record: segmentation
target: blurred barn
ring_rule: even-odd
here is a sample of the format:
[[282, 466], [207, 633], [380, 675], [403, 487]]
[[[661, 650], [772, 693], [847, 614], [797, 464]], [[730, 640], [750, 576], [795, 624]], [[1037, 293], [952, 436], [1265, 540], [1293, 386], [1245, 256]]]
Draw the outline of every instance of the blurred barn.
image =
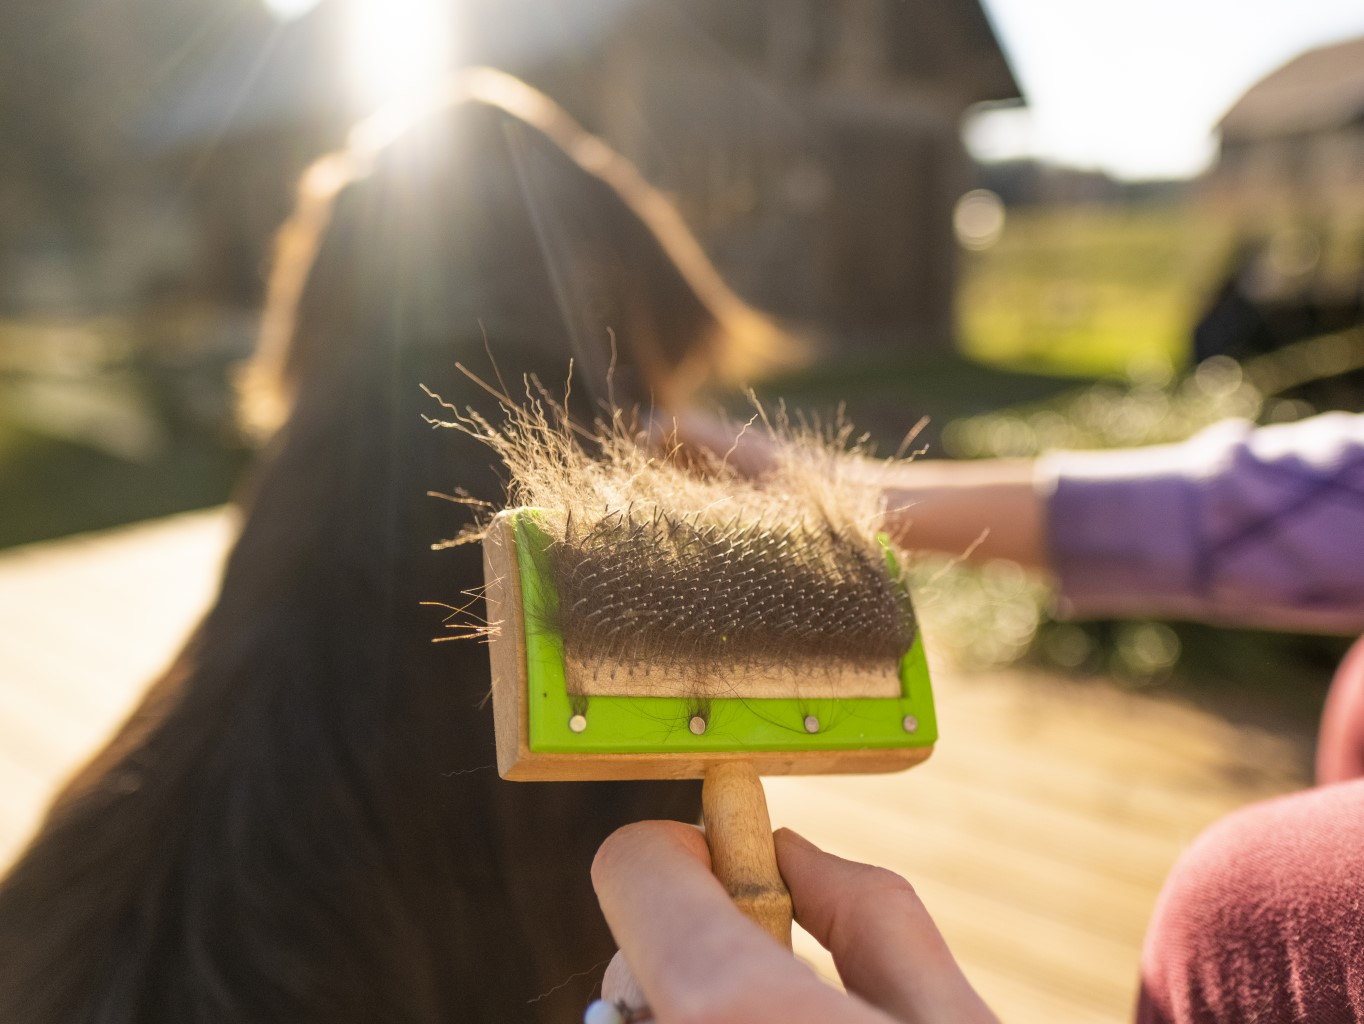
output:
[[1364, 220], [1364, 37], [1304, 52], [1256, 83], [1228, 110], [1219, 123], [1221, 141], [1219, 159], [1209, 183], [1219, 199], [1245, 215], [1272, 220], [1345, 221], [1357, 229]]
[[[945, 348], [952, 342], [956, 249], [951, 220], [953, 204], [971, 185], [971, 169], [959, 135], [963, 115], [973, 103], [1021, 99], [1018, 86], [978, 0], [645, 0], [553, 5], [524, 0], [487, 4], [483, 26], [501, 32], [506, 49], [489, 46], [487, 56], [548, 90], [640, 167], [646, 178], [669, 192], [729, 279], [754, 302], [772, 311], [812, 322], [847, 345]], [[532, 57], [514, 52], [525, 24], [551, 14], [568, 24], [594, 7], [614, 9], [615, 17], [598, 19], [591, 43]]]

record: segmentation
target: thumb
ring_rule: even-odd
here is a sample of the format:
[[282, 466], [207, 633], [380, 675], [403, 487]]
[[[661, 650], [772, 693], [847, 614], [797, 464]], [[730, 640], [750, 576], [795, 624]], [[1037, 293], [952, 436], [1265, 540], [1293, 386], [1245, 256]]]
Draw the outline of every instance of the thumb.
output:
[[775, 833], [779, 866], [792, 895], [796, 920], [833, 955], [838, 972], [848, 990], [908, 1024], [932, 1024], [941, 1020], [966, 1024], [999, 1024], [996, 1017], [972, 989], [919, 897], [905, 879], [888, 870], [842, 859], [823, 851], [788, 829]]
[[647, 1007], [647, 1000], [623, 953], [617, 952], [609, 963], [602, 981], [602, 998], [610, 1002], [617, 1003], [636, 1009]]

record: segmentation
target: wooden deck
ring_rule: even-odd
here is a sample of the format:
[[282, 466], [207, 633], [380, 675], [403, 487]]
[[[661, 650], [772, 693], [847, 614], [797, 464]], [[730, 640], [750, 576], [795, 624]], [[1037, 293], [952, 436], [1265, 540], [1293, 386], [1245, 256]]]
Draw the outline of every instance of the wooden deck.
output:
[[[896, 777], [770, 780], [771, 816], [840, 854], [893, 867], [914, 882], [979, 988], [1007, 1023], [1116, 1022], [1127, 1019], [1132, 1001], [1142, 932], [1162, 878], [1177, 855], [1204, 825], [1231, 808], [1305, 783], [1303, 743], [1237, 727], [1205, 713], [1096, 685], [1080, 686], [1017, 673], [970, 677], [938, 665], [935, 680], [943, 740], [927, 765]], [[148, 679], [161, 667], [211, 597], [232, 527], [226, 512], [213, 511], [0, 554], [0, 865], [8, 862], [36, 824], [48, 795], [125, 713]], [[797, 950], [828, 966], [802, 935]]]

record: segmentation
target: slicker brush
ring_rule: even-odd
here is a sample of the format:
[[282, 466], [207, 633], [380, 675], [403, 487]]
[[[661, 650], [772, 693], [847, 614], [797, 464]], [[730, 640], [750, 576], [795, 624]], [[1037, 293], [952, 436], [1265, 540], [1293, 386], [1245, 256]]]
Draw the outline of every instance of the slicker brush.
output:
[[900, 564], [885, 538], [877, 534], [879, 489], [851, 478], [848, 433], [778, 427], [786, 439], [774, 469], [755, 483], [742, 478], [723, 461], [641, 442], [616, 419], [583, 438], [554, 410], [533, 402], [497, 429], [478, 418], [457, 417], [457, 423], [495, 448], [509, 468], [512, 509], [498, 513], [482, 530], [499, 772], [511, 780], [590, 780], [702, 778], [705, 825], [713, 869], [740, 907], [782, 943], [790, 946], [791, 906], [777, 863], [760, 775], [895, 771], [919, 763], [930, 754], [937, 732], [923, 648]]

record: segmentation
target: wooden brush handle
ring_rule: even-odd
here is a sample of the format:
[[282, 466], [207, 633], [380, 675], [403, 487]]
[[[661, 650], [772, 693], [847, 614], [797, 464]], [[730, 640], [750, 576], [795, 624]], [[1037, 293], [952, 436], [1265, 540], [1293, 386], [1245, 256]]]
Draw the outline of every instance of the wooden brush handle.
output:
[[745, 761], [728, 761], [709, 766], [703, 779], [703, 815], [713, 871], [741, 910], [787, 948], [791, 948], [792, 900], [778, 868], [770, 820], [761, 781], [753, 765]]

